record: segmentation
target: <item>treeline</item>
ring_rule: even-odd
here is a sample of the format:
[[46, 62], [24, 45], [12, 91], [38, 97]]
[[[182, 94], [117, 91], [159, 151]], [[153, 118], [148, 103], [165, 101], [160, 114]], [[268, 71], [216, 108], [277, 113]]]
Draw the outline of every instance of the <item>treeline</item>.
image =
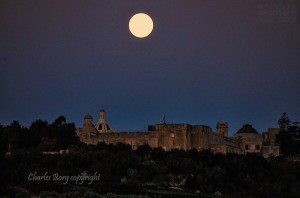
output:
[[20, 150], [24, 150], [55, 151], [69, 148], [72, 144], [73, 145], [79, 144], [79, 140], [76, 136], [75, 131], [75, 123], [66, 123], [66, 118], [63, 116], [59, 116], [54, 122], [50, 124], [46, 121], [44, 121], [39, 119], [35, 121], [28, 127], [21, 126], [18, 121], [13, 121], [10, 125], [6, 126], [0, 125], [0, 153], [3, 154], [8, 152], [12, 152]]
[[[140, 146], [137, 150], [132, 151], [130, 146], [125, 144], [109, 145], [102, 143], [97, 145], [88, 145], [72, 146], [69, 154], [46, 155], [39, 152], [17, 152], [9, 156], [1, 155], [0, 174], [2, 178], [1, 195], [11, 197], [28, 197], [42, 193], [54, 192], [58, 195], [66, 195], [63, 197], [83, 197], [87, 192], [97, 195], [109, 193], [122, 194], [130, 194], [169, 197], [195, 197], [211, 197], [217, 195], [228, 197], [300, 197], [300, 162], [289, 161], [282, 158], [273, 158], [266, 160], [261, 157], [230, 154], [226, 155], [216, 154], [206, 151], [189, 150], [191, 151], [175, 150], [167, 152], [159, 148], [151, 148], [147, 145]], [[34, 181], [29, 179], [29, 175], [34, 173], [38, 176], [59, 174], [61, 176], [92, 175], [100, 173], [100, 180], [95, 180], [89, 185], [87, 181], [80, 184], [70, 180], [69, 182], [49, 180]]]

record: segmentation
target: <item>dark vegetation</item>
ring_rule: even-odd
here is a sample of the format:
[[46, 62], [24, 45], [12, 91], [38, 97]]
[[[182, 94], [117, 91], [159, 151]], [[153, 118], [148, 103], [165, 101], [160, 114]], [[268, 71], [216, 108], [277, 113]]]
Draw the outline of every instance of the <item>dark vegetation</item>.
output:
[[[212, 153], [208, 151], [189, 150], [191, 151], [175, 150], [166, 152], [160, 148], [151, 148], [147, 145], [140, 146], [137, 150], [132, 151], [130, 146], [120, 143], [116, 145], [109, 145], [102, 143], [95, 145], [86, 145], [79, 142], [75, 135], [75, 126], [71, 123], [67, 123], [65, 117], [61, 116], [51, 124], [41, 120], [34, 121], [29, 128], [20, 126], [18, 122], [14, 122], [8, 126], [0, 126], [0, 138], [1, 144], [0, 167], [1, 182], [0, 189], [0, 197], [30, 197], [36, 195], [43, 197], [116, 197], [120, 195], [130, 197], [138, 197], [138, 195], [153, 197], [216, 197], [220, 196], [227, 197], [300, 197], [300, 165], [299, 161], [288, 160], [284, 157], [266, 159], [257, 156], [229, 154], [225, 155]], [[90, 185], [86, 182], [77, 185], [75, 181], [70, 181], [64, 185], [62, 181], [36, 181], [28, 180], [29, 173], [35, 173], [40, 176], [46, 174], [50, 176], [56, 173], [62, 176], [73, 176], [88, 174], [93, 175], [97, 172], [101, 174], [99, 181], [93, 181]], [[57, 151], [62, 149], [70, 149], [69, 154], [42, 154], [42, 151]], [[7, 155], [9, 145], [13, 154]]]
[[287, 114], [287, 113], [284, 112], [278, 122], [280, 128], [280, 132], [277, 136], [277, 142], [280, 147], [281, 154], [290, 158], [298, 158], [299, 160], [300, 150], [300, 129], [299, 122], [291, 122]]

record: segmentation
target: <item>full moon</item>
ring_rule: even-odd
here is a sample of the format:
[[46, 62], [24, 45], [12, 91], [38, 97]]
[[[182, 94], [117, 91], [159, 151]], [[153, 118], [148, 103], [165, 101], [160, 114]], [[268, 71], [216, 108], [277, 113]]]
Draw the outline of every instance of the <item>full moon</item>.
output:
[[139, 38], [143, 38], [146, 37], [152, 32], [153, 28], [153, 22], [150, 16], [144, 13], [138, 13], [131, 17], [130, 21], [129, 22], [129, 29], [131, 33], [135, 36]]

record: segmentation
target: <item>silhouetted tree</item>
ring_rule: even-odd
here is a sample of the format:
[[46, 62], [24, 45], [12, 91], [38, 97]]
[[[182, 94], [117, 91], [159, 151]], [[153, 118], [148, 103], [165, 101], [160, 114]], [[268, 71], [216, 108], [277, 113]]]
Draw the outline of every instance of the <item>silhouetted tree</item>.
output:
[[6, 139], [5, 137], [7, 144], [5, 145], [11, 144], [11, 149], [13, 150], [17, 150], [22, 147], [22, 134], [23, 130], [19, 122], [18, 121], [14, 121], [7, 127], [6, 127], [5, 131], [6, 135], [5, 133]]
[[139, 146], [135, 151], [137, 155], [143, 158], [147, 157], [149, 156], [152, 149], [148, 144], [144, 144], [144, 145]]
[[7, 151], [7, 142], [5, 136], [4, 130], [4, 126], [0, 124], [0, 155], [6, 153]]
[[159, 161], [164, 160], [166, 154], [165, 150], [159, 147], [160, 148], [153, 148], [151, 154], [151, 158], [152, 160], [156, 160]]
[[71, 145], [78, 144], [79, 141], [75, 131], [76, 130], [75, 125], [74, 123], [68, 123], [66, 122], [66, 118], [63, 116], [59, 116], [50, 126], [50, 130], [52, 135], [53, 135], [56, 140], [56, 147], [59, 149], [66, 149], [70, 147]]
[[290, 125], [290, 120], [286, 112], [284, 112], [278, 121], [278, 124], [282, 132], [283, 131], [287, 131]]
[[64, 126], [62, 125], [66, 124], [66, 118], [65, 117], [61, 115], [61, 116], [58, 117], [52, 124], [52, 126], [59, 127]]
[[42, 137], [48, 137], [49, 135], [48, 126], [48, 122], [40, 119], [34, 121], [29, 128], [29, 132], [30, 140], [32, 142], [28, 143], [33, 147], [37, 147], [41, 142]]
[[130, 145], [129, 144], [125, 144], [125, 143], [120, 142], [115, 145], [113, 146], [119, 151], [126, 152], [130, 152], [132, 149]]
[[294, 122], [292, 126], [288, 117], [287, 113], [284, 112], [278, 122], [280, 129], [280, 130], [276, 137], [277, 140], [276, 140], [279, 146], [281, 154], [285, 155], [286, 156], [292, 156], [299, 155], [300, 153], [300, 129], [299, 124], [298, 122]]
[[298, 122], [294, 122], [288, 129], [288, 135], [291, 140], [289, 147], [289, 155], [294, 156], [300, 155], [300, 127]]

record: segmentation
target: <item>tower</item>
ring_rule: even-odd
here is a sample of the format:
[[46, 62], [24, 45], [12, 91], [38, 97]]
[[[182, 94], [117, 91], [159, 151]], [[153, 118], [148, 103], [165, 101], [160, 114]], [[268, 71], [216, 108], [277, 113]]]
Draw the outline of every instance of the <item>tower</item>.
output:
[[94, 127], [93, 123], [93, 119], [91, 115], [89, 114], [87, 114], [84, 118], [83, 126], [82, 129], [78, 129], [76, 133], [79, 135], [80, 139], [84, 140], [85, 142], [89, 142], [93, 136], [95, 136], [97, 134], [97, 130]]
[[102, 107], [99, 112], [99, 123], [105, 123], [106, 115], [106, 113], [104, 109], [102, 108], [104, 107]]
[[84, 118], [83, 128], [84, 127], [89, 127], [93, 126], [93, 119], [91, 115], [89, 114], [87, 114]]
[[228, 127], [229, 129], [228, 124], [227, 122], [218, 122], [216, 127], [217, 131], [217, 135], [218, 134], [222, 136], [226, 136], [227, 138], [228, 134]]

